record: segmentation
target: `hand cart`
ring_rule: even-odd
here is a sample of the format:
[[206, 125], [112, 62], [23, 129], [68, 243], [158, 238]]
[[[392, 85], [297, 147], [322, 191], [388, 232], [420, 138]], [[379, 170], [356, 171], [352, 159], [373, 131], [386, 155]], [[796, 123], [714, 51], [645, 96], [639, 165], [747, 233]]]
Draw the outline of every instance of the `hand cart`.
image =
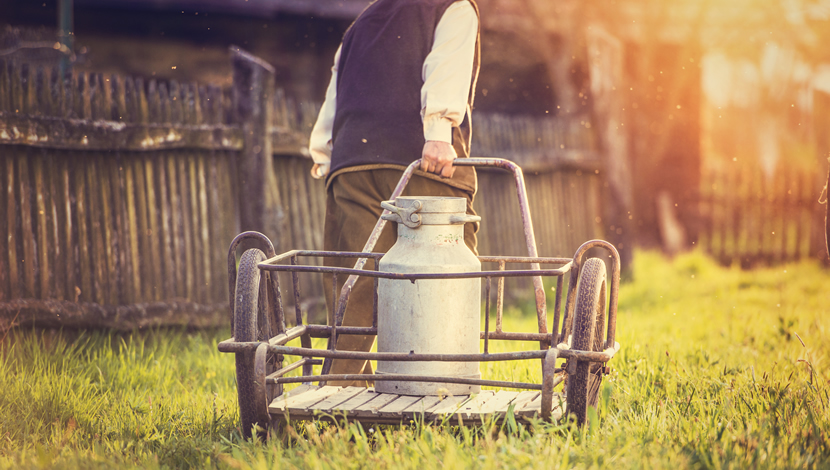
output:
[[[420, 420], [424, 422], [470, 425], [493, 419], [503, 421], [511, 414], [515, 420], [556, 420], [569, 413], [581, 424], [585, 421], [587, 408], [597, 406], [600, 384], [608, 362], [621, 348], [615, 340], [620, 264], [618, 251], [607, 241], [591, 240], [579, 247], [572, 258], [538, 257], [523, 175], [520, 166], [505, 159], [457, 159], [454, 164], [505, 169], [514, 175], [528, 253], [528, 257], [480, 256], [479, 261], [495, 268], [475, 273], [428, 273], [400, 274], [377, 271], [378, 261], [384, 254], [371, 252], [387, 220], [379, 219], [362, 253], [296, 250], [277, 255], [270, 240], [258, 232], [246, 232], [237, 236], [230, 245], [228, 256], [230, 307], [233, 337], [218, 344], [219, 351], [235, 354], [241, 427], [248, 437], [256, 424], [261, 435], [270, 428], [290, 420], [336, 419], [383, 424], [397, 424]], [[378, 353], [334, 350], [338, 335], [377, 335], [377, 279], [450, 279], [477, 276], [484, 281], [485, 325], [480, 334], [484, 351], [478, 354]], [[338, 375], [329, 373], [333, 359], [355, 359], [377, 361], [431, 361], [472, 362], [539, 360], [542, 366], [542, 384], [435, 376], [394, 376], [395, 381], [459, 383], [511, 390], [485, 390], [471, 396], [412, 396], [376, 392], [373, 388], [327, 386], [328, 381], [377, 381], [391, 379], [382, 375], [360, 374]], [[348, 276], [339, 296], [334, 325], [306, 324], [301, 311], [299, 273], [332, 273], [336, 287], [338, 276]], [[502, 331], [504, 279], [508, 277], [531, 277], [534, 286], [538, 331], [534, 333]], [[375, 279], [374, 327], [342, 327], [343, 316], [353, 285], [360, 275]], [[294, 326], [289, 328], [277, 274], [282, 271], [291, 277], [294, 309]], [[490, 341], [538, 341], [539, 349], [518, 352], [490, 353]], [[356, 259], [353, 269], [299, 264], [301, 258], [341, 257]], [[552, 324], [548, 331], [548, 314], [542, 277], [554, 277], [556, 285]], [[610, 292], [606, 293], [606, 265], [600, 258], [582, 259], [592, 247], [606, 250], [611, 261]], [[416, 161], [406, 169], [391, 198], [399, 197], [420, 161]], [[496, 280], [496, 327], [490, 330], [492, 280]], [[244, 251], [237, 268], [236, 250], [243, 241], [260, 246]], [[312, 338], [328, 338], [326, 350], [312, 348]], [[565, 274], [570, 276], [563, 310], [562, 297]], [[565, 381], [563, 393], [554, 393], [554, 387]], [[284, 390], [285, 384], [303, 384], [291, 390]], [[363, 269], [371, 258], [375, 269]], [[314, 374], [313, 366], [323, 366], [320, 374]], [[287, 376], [294, 370], [301, 370], [301, 376]], [[286, 356], [300, 357], [287, 365]], [[523, 266], [519, 269], [507, 269], [507, 264]], [[560, 368], [556, 363], [558, 358], [567, 360]]]

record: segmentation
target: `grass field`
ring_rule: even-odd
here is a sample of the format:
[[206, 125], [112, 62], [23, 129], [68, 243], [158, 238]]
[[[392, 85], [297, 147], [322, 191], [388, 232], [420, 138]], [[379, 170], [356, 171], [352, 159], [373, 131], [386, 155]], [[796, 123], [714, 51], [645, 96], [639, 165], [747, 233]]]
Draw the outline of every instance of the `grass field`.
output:
[[[230, 335], [227, 330], [200, 332], [160, 331], [129, 335], [102, 333], [35, 333], [20, 329], [0, 339], [0, 468], [218, 467], [223, 468], [601, 468], [830, 468], [830, 329], [828, 325], [830, 271], [810, 262], [746, 272], [718, 267], [700, 254], [683, 255], [670, 262], [654, 253], [637, 253], [633, 281], [624, 284], [621, 294], [618, 340], [624, 348], [611, 364], [614, 370], [604, 383], [602, 403], [584, 430], [565, 424], [538, 423], [528, 426], [486, 424], [474, 429], [426, 426], [364, 428], [296, 423], [285, 438], [262, 443], [241, 440], [238, 428], [232, 355], [218, 354], [216, 344]], [[481, 368], [487, 378], [540, 381], [541, 375], [537, 360], [521, 365], [500, 363]], [[536, 319], [513, 309], [507, 326], [513, 330], [532, 331]]]

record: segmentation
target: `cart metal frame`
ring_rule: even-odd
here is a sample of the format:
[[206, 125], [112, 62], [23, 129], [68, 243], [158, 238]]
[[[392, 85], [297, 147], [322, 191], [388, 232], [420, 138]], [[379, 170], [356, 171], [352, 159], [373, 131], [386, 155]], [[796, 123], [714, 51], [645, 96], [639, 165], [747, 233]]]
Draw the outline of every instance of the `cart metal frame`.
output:
[[[289, 419], [334, 418], [335, 411], [348, 420], [381, 423], [399, 423], [412, 419], [469, 424], [487, 418], [506, 419], [508, 412], [526, 420], [536, 416], [546, 420], [557, 419], [567, 411], [575, 415], [578, 422], [584, 422], [586, 406], [593, 400], [580, 391], [555, 395], [554, 387], [571, 376], [589, 380], [587, 373], [600, 377], [608, 371], [606, 364], [621, 348], [615, 340], [620, 273], [620, 256], [612, 244], [602, 240], [590, 240], [579, 247], [572, 258], [538, 257], [522, 169], [506, 159], [456, 159], [455, 165], [501, 168], [513, 172], [529, 257], [479, 256], [482, 263], [498, 267], [475, 273], [433, 273], [401, 274], [378, 271], [379, 259], [385, 254], [371, 252], [387, 221], [379, 219], [362, 252], [340, 252], [298, 249], [277, 255], [269, 238], [258, 232], [243, 232], [233, 240], [228, 250], [229, 306], [233, 337], [218, 344], [219, 351], [236, 354], [240, 415], [246, 436], [256, 423], [261, 431]], [[377, 353], [334, 350], [338, 335], [377, 335], [377, 288], [379, 278], [406, 280], [476, 278], [484, 279], [485, 314], [482, 354]], [[431, 361], [474, 362], [542, 360], [543, 377], [542, 384], [430, 376], [351, 374], [330, 374], [332, 359], [356, 359], [376, 361]], [[325, 387], [327, 381], [373, 381], [386, 380], [469, 384], [534, 391], [534, 395], [485, 392], [472, 397], [404, 398], [357, 388]], [[502, 327], [504, 300], [504, 280], [508, 277], [531, 277], [534, 286], [538, 333], [504, 331]], [[332, 287], [337, 306], [334, 325], [305, 324], [302, 316], [299, 273], [330, 273], [333, 278]], [[373, 327], [350, 327], [342, 325], [344, 313], [353, 287], [359, 276], [374, 278]], [[578, 293], [586, 254], [592, 247], [606, 250], [611, 261], [611, 279], [606, 311], [604, 262], [602, 266], [601, 293]], [[539, 341], [539, 350], [490, 354], [490, 340]], [[288, 328], [279, 282], [279, 272], [291, 275], [295, 326]], [[300, 264], [300, 258], [355, 258], [355, 265], [351, 269]], [[557, 278], [551, 330], [547, 326], [548, 310], [542, 277]], [[243, 243], [257, 245], [263, 253], [247, 252], [242, 256], [257, 256], [237, 267], [237, 248]], [[400, 196], [420, 161], [413, 162], [405, 171], [390, 199]], [[495, 327], [491, 332], [492, 289], [496, 279]], [[327, 349], [313, 349], [311, 338], [328, 338]], [[570, 276], [563, 313], [562, 296], [566, 274]], [[574, 317], [579, 315], [592, 317], [576, 323], [583, 326], [574, 331]], [[337, 287], [339, 276], [349, 276], [338, 296]], [[284, 385], [296, 383], [304, 385], [284, 394]], [[384, 406], [396, 401], [395, 412], [384, 412]], [[286, 365], [286, 356], [296, 356], [301, 359]], [[555, 367], [558, 358], [567, 359], [565, 367]], [[245, 299], [241, 291], [252, 293], [256, 299]], [[313, 374], [314, 365], [322, 365], [321, 374]], [[507, 264], [520, 265], [523, 269], [507, 269]], [[604, 324], [605, 331], [587, 334]], [[301, 376], [285, 376], [301, 368]], [[586, 305], [600, 297], [601, 305]], [[581, 300], [584, 295], [593, 295], [594, 300]], [[299, 338], [299, 347], [287, 344]], [[372, 259], [371, 270], [365, 264]], [[375, 399], [376, 407], [367, 406]]]

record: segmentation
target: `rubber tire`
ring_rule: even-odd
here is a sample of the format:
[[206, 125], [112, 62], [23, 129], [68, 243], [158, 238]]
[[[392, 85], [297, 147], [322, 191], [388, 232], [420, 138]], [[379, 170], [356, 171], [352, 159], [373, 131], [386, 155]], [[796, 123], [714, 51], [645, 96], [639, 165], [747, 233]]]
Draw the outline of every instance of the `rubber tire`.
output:
[[[574, 317], [571, 349], [586, 351], [601, 351], [604, 343], [606, 299], [606, 265], [600, 258], [590, 258], [582, 266], [578, 281], [577, 294]], [[597, 407], [604, 364], [579, 361], [576, 366], [576, 373], [568, 377], [568, 387], [566, 395], [567, 412], [574, 417], [579, 425], [585, 424], [588, 407]]]
[[[243, 253], [238, 266], [234, 302], [233, 335], [235, 342], [250, 342], [259, 340], [258, 318], [263, 310], [260, 300], [261, 288], [261, 273], [257, 265], [266, 259], [264, 253], [257, 249], [249, 249]], [[268, 420], [267, 403], [258, 403], [254, 389], [256, 378], [254, 363], [255, 351], [236, 353], [236, 369], [238, 400], [240, 415], [240, 422], [243, 434], [246, 438], [250, 438], [254, 424], [267, 431], [269, 424]]]

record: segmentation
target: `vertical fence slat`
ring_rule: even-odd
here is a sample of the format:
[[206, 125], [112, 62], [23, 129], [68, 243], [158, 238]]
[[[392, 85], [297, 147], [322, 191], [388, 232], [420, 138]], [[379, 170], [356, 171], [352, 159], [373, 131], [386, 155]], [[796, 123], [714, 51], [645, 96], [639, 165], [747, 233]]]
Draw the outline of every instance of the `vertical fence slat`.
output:
[[166, 163], [167, 157], [162, 155], [155, 159], [158, 177], [159, 197], [158, 196], [159, 210], [159, 215], [161, 223], [161, 250], [160, 255], [163, 260], [164, 280], [164, 294], [165, 298], [172, 298], [176, 296], [176, 267], [177, 258], [174, 254], [172, 243], [173, 236], [172, 232], [175, 225], [175, 221], [171, 219], [171, 203], [168, 196], [169, 190], [167, 167]]
[[[191, 223], [190, 244], [192, 248], [193, 277], [194, 293], [194, 300], [204, 298], [205, 291], [204, 286], [204, 271], [205, 267], [202, 262], [202, 251], [207, 248], [202, 243], [202, 239], [200, 235], [201, 229], [201, 213], [199, 206], [198, 174], [196, 161], [198, 157], [192, 152], [188, 152], [186, 161], [189, 186], [188, 185], [189, 211]], [[192, 113], [187, 119], [193, 119]]]
[[139, 163], [144, 165], [144, 172], [146, 184], [148, 231], [147, 236], [149, 250], [143, 258], [143, 262], [149, 265], [149, 271], [155, 281], [156, 285], [154, 289], [152, 299], [161, 301], [162, 297], [164, 279], [162, 274], [159, 225], [158, 227], [159, 216], [157, 203], [156, 184], [156, 179], [154, 173], [154, 158], [149, 156], [142, 156]]
[[35, 217], [37, 236], [39, 287], [39, 294], [40, 298], [48, 299], [53, 297], [51, 282], [52, 271], [54, 268], [51, 262], [54, 256], [49, 254], [52, 248], [49, 238], [49, 228], [51, 220], [50, 213], [47, 209], [47, 205], [50, 198], [45, 174], [44, 161], [45, 157], [42, 150], [38, 149], [39, 154], [32, 158], [34, 174]]
[[177, 175], [179, 179], [178, 184], [181, 213], [182, 241], [182, 251], [184, 255], [183, 276], [185, 287], [185, 297], [189, 300], [194, 300], [194, 267], [193, 262], [194, 258], [192, 238], [190, 196], [188, 192], [190, 187], [188, 180], [186, 156], [179, 154], [177, 160]]
[[[213, 189], [207, 193], [211, 216], [206, 220], [210, 231], [211, 248], [210, 253], [212, 257], [210, 272], [218, 275], [223, 272], [223, 248], [230, 244], [230, 240], [225, 240], [224, 228], [227, 224], [227, 220], [232, 217], [232, 214], [223, 212], [223, 206], [220, 202], [220, 196], [228, 199], [228, 194], [221, 194], [222, 189], [219, 183], [218, 170], [218, 162], [221, 157], [217, 152], [211, 152], [208, 160], [207, 177], [207, 186]], [[215, 302], [223, 301], [226, 297], [221, 286], [223, 277], [214, 280], [216, 285], [211, 285], [209, 298]]]
[[121, 258], [122, 272], [120, 277], [121, 291], [125, 304], [131, 304], [136, 302], [137, 289], [134, 280], [134, 272], [136, 268], [134, 262], [134, 252], [135, 216], [133, 208], [133, 195], [132, 172], [129, 164], [124, 156], [119, 154], [116, 178], [119, 196], [118, 215], [120, 226], [119, 230], [121, 247]]
[[36, 106], [35, 105], [34, 75], [30, 65], [26, 63], [23, 63], [20, 68], [21, 76], [21, 100], [20, 113], [26, 115], [30, 115], [35, 113]]
[[106, 222], [101, 182], [99, 176], [100, 171], [103, 161], [102, 157], [95, 156], [91, 158], [87, 167], [88, 207], [90, 222], [89, 228], [92, 244], [91, 255], [94, 280], [93, 285], [95, 302], [102, 305], [106, 305], [109, 295], [109, 279], [107, 273], [107, 250], [105, 238]]
[[32, 190], [30, 181], [28, 148], [19, 149], [18, 164], [20, 189], [21, 237], [23, 248], [24, 295], [28, 298], [35, 298], [37, 294], [37, 254], [35, 224], [32, 214], [33, 210], [32, 203]]
[[[15, 226], [16, 210], [16, 203], [14, 195], [14, 167], [12, 158], [5, 156], [2, 160], [2, 180], [2, 203], [0, 207], [6, 207], [6, 214], [0, 221], [0, 235], [6, 242], [0, 254], [0, 275], [0, 292], [4, 299], [12, 299], [17, 297], [17, 271], [14, 241], [13, 235]], [[0, 69], [0, 81], [4, 80]], [[5, 69], [5, 64], [0, 61], [0, 65]]]
[[117, 234], [114, 230], [116, 226], [113, 210], [114, 198], [112, 181], [110, 177], [112, 173], [111, 169], [117, 162], [111, 158], [105, 157], [98, 160], [100, 166], [97, 171], [101, 200], [100, 211], [101, 231], [103, 238], [103, 254], [105, 258], [101, 263], [104, 270], [104, 277], [106, 281], [103, 299], [110, 305], [117, 305], [119, 296], [117, 271], [119, 271], [119, 247], [117, 241]]
[[86, 177], [86, 168], [89, 163], [85, 159], [77, 158], [74, 170], [75, 207], [77, 216], [76, 223], [78, 230], [77, 240], [76, 238], [78, 252], [77, 269], [76, 274], [80, 280], [80, 286], [75, 286], [76, 296], [79, 300], [88, 301], [93, 301], [93, 290], [92, 265], [90, 259], [90, 239], [87, 208]]
[[107, 168], [112, 200], [112, 218], [113, 230], [112, 237], [114, 265], [115, 269], [110, 275], [114, 301], [120, 305], [129, 305], [127, 284], [125, 280], [125, 275], [128, 269], [127, 263], [128, 257], [128, 245], [126, 241], [126, 213], [124, 206], [123, 161], [120, 152], [116, 152]]
[[[7, 258], [7, 250], [0, 249], [0, 302], [4, 302], [10, 299], [8, 283], [9, 272]], [[6, 169], [5, 161], [9, 158], [4, 156], [0, 160], [0, 184], [3, 184], [3, 188], [0, 191], [0, 208], [8, 207], [8, 202], [7, 200], [8, 194], [4, 185], [7, 180], [5, 173]], [[7, 237], [7, 217], [0, 217], [0, 237]], [[0, 73], [0, 93], [2, 93], [2, 73]], [[3, 66], [2, 61], [0, 61], [0, 66]], [[0, 95], [1, 100], [3, 95]]]
[[0, 111], [4, 111], [8, 112], [10, 107], [11, 81], [10, 82], [9, 72], [10, 64], [0, 58]]
[[143, 163], [140, 158], [133, 158], [131, 162], [133, 168], [135, 180], [135, 206], [138, 229], [138, 237], [137, 242], [141, 255], [135, 268], [136, 273], [141, 277], [141, 290], [137, 292], [142, 301], [148, 301], [155, 298], [154, 293], [160, 280], [156, 278], [153, 278], [151, 264], [147, 258], [152, 255], [150, 249], [148, 231], [149, 233], [147, 198], [147, 187]]
[[176, 159], [174, 155], [169, 155], [166, 157], [167, 163], [167, 176], [169, 187], [170, 211], [170, 217], [172, 230], [173, 250], [175, 265], [175, 276], [176, 296], [180, 298], [185, 298], [186, 294], [184, 268], [183, 263], [185, 262], [184, 241], [182, 230], [182, 223], [181, 208]]
[[207, 192], [208, 192], [205, 163], [210, 157], [207, 155], [201, 155], [197, 157], [197, 175], [196, 175], [199, 206], [199, 218], [201, 222], [199, 226], [199, 234], [201, 237], [201, 252], [197, 254], [202, 258], [201, 264], [202, 268], [202, 294], [200, 298], [200, 302], [207, 302], [212, 298], [210, 290], [218, 288], [219, 282], [214, 285], [213, 278], [213, 274], [210, 251], [221, 251], [220, 245], [216, 245], [210, 237], [210, 227], [211, 223], [207, 213], [209, 213]]
[[49, 239], [50, 256], [53, 261], [51, 270], [50, 271], [52, 296], [59, 300], [65, 300], [65, 292], [61, 273], [65, 272], [66, 255], [63, 251], [61, 244], [61, 219], [59, 216], [61, 206], [59, 202], [62, 196], [60, 189], [60, 176], [58, 162], [55, 156], [51, 155], [46, 158], [47, 183], [50, 189], [48, 191], [50, 196], [47, 207], [50, 222], [48, 227]]
[[21, 280], [22, 270], [20, 261], [22, 253], [18, 254], [18, 242], [21, 238], [19, 230], [19, 197], [17, 197], [19, 184], [18, 182], [19, 176], [16, 172], [15, 158], [11, 155], [6, 157], [7, 191], [8, 198], [7, 217], [7, 238], [9, 265], [10, 298], [15, 299], [23, 297], [23, 284]]
[[129, 288], [128, 293], [128, 298], [132, 298], [132, 302], [138, 302], [143, 299], [142, 290], [142, 282], [141, 263], [139, 255], [140, 249], [140, 238], [139, 217], [137, 207], [137, 197], [136, 193], [138, 185], [136, 179], [134, 166], [132, 161], [126, 160], [123, 163], [123, 173], [125, 188], [125, 197], [127, 216], [127, 223], [129, 250], [130, 255], [129, 260], [129, 276], [127, 280]]
[[[60, 224], [61, 244], [65, 262], [64, 270], [58, 274], [59, 279], [63, 276], [62, 284], [64, 295], [67, 300], [76, 300], [76, 287], [81, 283], [76, 276], [76, 260], [77, 252], [76, 247], [77, 235], [73, 236], [77, 225], [73, 211], [73, 200], [75, 199], [72, 184], [73, 179], [70, 170], [68, 159], [59, 158], [57, 166], [59, 171], [59, 181], [61, 200], [60, 208], [58, 212]], [[75, 155], [71, 152], [69, 158]]]
[[180, 87], [177, 81], [171, 80], [169, 84], [169, 99], [168, 104], [170, 123], [181, 123], [183, 116], [182, 100]]

